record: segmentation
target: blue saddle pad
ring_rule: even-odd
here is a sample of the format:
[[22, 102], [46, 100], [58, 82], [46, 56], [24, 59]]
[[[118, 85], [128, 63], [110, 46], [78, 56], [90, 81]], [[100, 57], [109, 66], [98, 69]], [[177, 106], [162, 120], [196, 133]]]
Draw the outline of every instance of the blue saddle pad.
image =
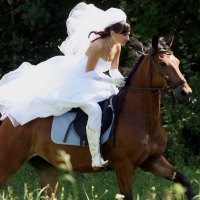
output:
[[[80, 138], [76, 132], [73, 126], [73, 124], [71, 127], [68, 133], [68, 136], [66, 142], [64, 142], [64, 138], [67, 130], [72, 121], [74, 120], [76, 116], [76, 112], [68, 112], [60, 116], [55, 116], [53, 119], [51, 131], [51, 138], [53, 142], [57, 144], [67, 145], [84, 146], [88, 146], [86, 145], [80, 145]], [[112, 121], [111, 123], [107, 130], [101, 135], [100, 143], [103, 144], [108, 140], [110, 135], [114, 120], [114, 111], [113, 114]]]

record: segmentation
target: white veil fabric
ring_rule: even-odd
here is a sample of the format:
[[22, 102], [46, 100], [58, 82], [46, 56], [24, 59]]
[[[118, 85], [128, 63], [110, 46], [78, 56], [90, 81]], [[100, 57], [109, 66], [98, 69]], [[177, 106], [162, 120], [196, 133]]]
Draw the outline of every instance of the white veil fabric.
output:
[[121, 9], [115, 8], [111, 8], [105, 11], [102, 10], [96, 7], [92, 4], [87, 4], [83, 2], [81, 2], [72, 9], [66, 22], [68, 36], [65, 41], [62, 42], [61, 46], [59, 46], [60, 51], [66, 56], [73, 56], [78, 60], [81, 58], [86, 51], [91, 41], [97, 37], [97, 35], [91, 35], [91, 37], [88, 37], [90, 33], [90, 32], [94, 31], [99, 32], [97, 31], [102, 31], [106, 28], [114, 24], [119, 22], [126, 21], [126, 15]]

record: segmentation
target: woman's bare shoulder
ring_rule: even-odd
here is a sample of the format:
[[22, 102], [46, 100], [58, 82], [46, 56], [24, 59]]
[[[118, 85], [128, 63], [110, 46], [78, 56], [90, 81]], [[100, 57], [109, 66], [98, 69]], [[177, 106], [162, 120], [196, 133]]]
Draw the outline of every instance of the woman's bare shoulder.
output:
[[93, 49], [100, 50], [102, 50], [104, 46], [104, 40], [102, 39], [99, 39], [95, 40], [95, 41], [91, 43], [90, 47]]
[[102, 52], [104, 47], [104, 43], [102, 39], [97, 39], [99, 40], [96, 40], [90, 44], [90, 45], [86, 53], [86, 55], [91, 55], [92, 53], [92, 55], [96, 54], [100, 55]]

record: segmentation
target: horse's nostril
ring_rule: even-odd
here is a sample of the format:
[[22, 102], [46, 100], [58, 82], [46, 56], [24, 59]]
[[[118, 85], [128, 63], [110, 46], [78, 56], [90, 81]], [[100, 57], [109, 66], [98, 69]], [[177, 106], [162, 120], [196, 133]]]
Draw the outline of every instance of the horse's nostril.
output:
[[193, 92], [189, 92], [188, 95], [188, 97], [191, 97], [192, 93]]
[[180, 91], [181, 96], [185, 97], [185, 96], [189, 95], [183, 90]]

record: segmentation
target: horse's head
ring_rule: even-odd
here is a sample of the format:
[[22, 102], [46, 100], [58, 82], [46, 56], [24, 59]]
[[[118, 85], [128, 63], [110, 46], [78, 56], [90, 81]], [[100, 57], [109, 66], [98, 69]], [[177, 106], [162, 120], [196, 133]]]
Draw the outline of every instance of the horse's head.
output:
[[162, 37], [158, 37], [154, 36], [152, 40], [152, 48], [150, 51], [150, 56], [152, 59], [153, 72], [152, 75], [152, 85], [158, 87], [167, 87], [171, 90], [172, 90], [173, 95], [178, 103], [184, 103], [190, 100], [191, 95], [192, 91], [183, 75], [180, 71], [179, 66], [180, 62], [173, 54], [173, 53], [170, 48], [173, 42], [173, 37], [168, 38], [166, 42]]

